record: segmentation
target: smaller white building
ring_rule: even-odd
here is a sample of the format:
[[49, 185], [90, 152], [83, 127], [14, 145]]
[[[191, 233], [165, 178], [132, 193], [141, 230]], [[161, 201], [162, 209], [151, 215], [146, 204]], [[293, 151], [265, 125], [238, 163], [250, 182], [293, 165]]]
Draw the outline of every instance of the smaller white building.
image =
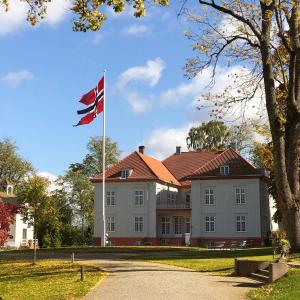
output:
[[[10, 226], [10, 237], [7, 241], [4, 247], [11, 248], [29, 247], [32, 243], [33, 239], [33, 227], [24, 222], [22, 214], [17, 214], [15, 218], [15, 222]], [[13, 186], [6, 181], [0, 183], [0, 202], [7, 203], [17, 204], [17, 199], [13, 192]]]

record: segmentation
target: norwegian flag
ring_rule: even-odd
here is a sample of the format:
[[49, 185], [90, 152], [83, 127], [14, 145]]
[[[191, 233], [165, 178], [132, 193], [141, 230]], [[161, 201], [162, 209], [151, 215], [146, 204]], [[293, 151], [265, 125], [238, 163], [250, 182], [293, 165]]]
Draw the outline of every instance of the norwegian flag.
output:
[[84, 109], [76, 111], [79, 115], [86, 114], [75, 126], [85, 125], [91, 123], [97, 116], [99, 113], [103, 112], [104, 106], [104, 76], [103, 76], [97, 85], [97, 86], [87, 93], [82, 96], [79, 102], [87, 106], [89, 106]]

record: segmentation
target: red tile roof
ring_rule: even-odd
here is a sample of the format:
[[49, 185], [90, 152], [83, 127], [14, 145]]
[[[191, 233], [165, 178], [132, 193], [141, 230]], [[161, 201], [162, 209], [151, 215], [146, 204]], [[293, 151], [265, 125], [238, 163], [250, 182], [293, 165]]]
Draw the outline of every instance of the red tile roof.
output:
[[[112, 182], [125, 182], [121, 177], [121, 173], [123, 169], [132, 169], [132, 173], [125, 181], [160, 181], [178, 186], [187, 187], [191, 186], [191, 179], [201, 179], [213, 177], [220, 177], [225, 178], [241, 176], [262, 176], [259, 170], [245, 159], [239, 153], [229, 148], [223, 151], [206, 151], [182, 152], [179, 154], [174, 154], [161, 162], [155, 159], [135, 151], [113, 166], [106, 170], [106, 180]], [[231, 173], [227, 176], [221, 176], [219, 168], [224, 165], [228, 165]], [[102, 174], [96, 176], [91, 180], [94, 182], [102, 182]]]
[[[136, 151], [135, 151], [116, 164], [106, 170], [106, 181], [124, 181], [124, 179], [121, 179], [121, 171], [124, 169], [132, 169], [132, 172], [130, 176], [127, 180], [131, 181], [148, 180], [158, 180], [179, 186], [180, 184], [177, 180], [163, 164], [159, 161], [153, 158], [144, 155]], [[102, 174], [96, 176], [91, 180], [94, 182], [98, 182], [102, 181]]]
[[179, 154], [174, 154], [167, 158], [162, 162], [167, 168], [179, 181], [194, 173], [197, 169], [217, 156], [221, 151], [217, 152], [195, 151], [189, 152], [182, 152]]
[[260, 171], [253, 165], [245, 159], [237, 152], [231, 148], [227, 148], [227, 149], [223, 151], [216, 156], [211, 160], [204, 164], [191, 174], [191, 178], [210, 176], [220, 176], [220, 167], [223, 166], [228, 165], [230, 170], [229, 176], [235, 176], [258, 175], [262, 175]]

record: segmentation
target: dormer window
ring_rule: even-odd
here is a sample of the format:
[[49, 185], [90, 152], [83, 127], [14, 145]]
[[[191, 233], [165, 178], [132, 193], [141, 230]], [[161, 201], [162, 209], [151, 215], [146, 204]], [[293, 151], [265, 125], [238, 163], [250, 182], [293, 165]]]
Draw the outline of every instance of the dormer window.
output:
[[229, 174], [229, 166], [227, 165], [223, 166], [221, 166], [220, 169], [220, 175], [223, 176], [228, 176]]
[[131, 175], [132, 171], [132, 169], [128, 169], [130, 168], [126, 169], [123, 169], [121, 172], [121, 177], [122, 179], [126, 179]]
[[13, 186], [12, 185], [8, 185], [7, 188], [7, 195], [8, 195], [12, 196], [13, 194]]

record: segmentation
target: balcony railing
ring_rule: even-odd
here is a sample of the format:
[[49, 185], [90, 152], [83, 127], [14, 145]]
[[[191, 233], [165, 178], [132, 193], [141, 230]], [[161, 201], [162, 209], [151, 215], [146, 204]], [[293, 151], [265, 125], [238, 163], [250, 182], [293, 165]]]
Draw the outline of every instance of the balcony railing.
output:
[[180, 202], [176, 202], [160, 201], [161, 202], [157, 202], [157, 209], [190, 209], [191, 207], [190, 203]]

